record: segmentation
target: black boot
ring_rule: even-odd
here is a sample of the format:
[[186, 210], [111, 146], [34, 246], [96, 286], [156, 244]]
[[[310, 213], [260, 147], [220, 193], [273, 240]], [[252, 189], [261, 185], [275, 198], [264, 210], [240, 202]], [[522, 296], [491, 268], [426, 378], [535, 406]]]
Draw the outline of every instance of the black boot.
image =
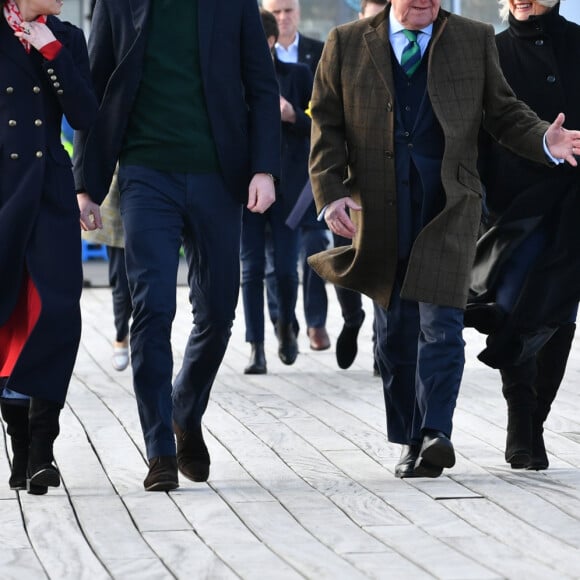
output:
[[570, 323], [561, 326], [537, 355], [537, 376], [534, 384], [537, 404], [533, 417], [533, 424], [532, 455], [528, 469], [537, 470], [543, 470], [548, 468], [549, 464], [543, 437], [543, 425], [549, 414], [551, 405], [555, 398], [563, 378], [576, 328], [576, 323]]
[[279, 322], [277, 326], [277, 336], [279, 343], [279, 348], [278, 352], [280, 360], [287, 365], [292, 365], [296, 360], [298, 353], [298, 345], [295, 332], [292, 324], [282, 324]]
[[18, 490], [22, 490], [26, 489], [26, 475], [28, 459], [29, 441], [29, 422], [28, 420], [29, 408], [28, 400], [18, 400], [18, 403], [2, 401], [0, 403], [1, 414], [7, 426], [7, 432], [11, 439], [11, 444], [13, 452], [11, 475], [9, 479], [9, 483], [10, 489]]
[[508, 415], [507, 432], [505, 454], [505, 459], [513, 469], [520, 469], [525, 468], [530, 464], [532, 449], [532, 418], [535, 407], [535, 398], [532, 385], [535, 375], [535, 359], [532, 358], [521, 365], [500, 369], [503, 386], [502, 391], [507, 403]]
[[47, 492], [47, 487], [58, 487], [60, 483], [60, 473], [54, 464], [53, 449], [54, 442], [59, 433], [59, 417], [62, 405], [52, 401], [32, 397], [30, 404], [29, 423], [30, 441], [29, 456], [27, 472], [27, 485], [29, 493], [40, 495]]
[[245, 367], [244, 374], [266, 374], [267, 370], [264, 346], [264, 342], [256, 342], [254, 343], [250, 343], [251, 347], [251, 352], [248, 366]]

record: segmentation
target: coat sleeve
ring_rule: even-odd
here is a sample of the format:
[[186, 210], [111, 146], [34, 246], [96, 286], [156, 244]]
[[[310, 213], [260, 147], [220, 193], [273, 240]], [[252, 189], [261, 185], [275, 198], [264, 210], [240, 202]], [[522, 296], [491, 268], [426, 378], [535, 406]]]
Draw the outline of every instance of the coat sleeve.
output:
[[[90, 62], [90, 76], [93, 88], [96, 95], [97, 103], [101, 103], [108, 82], [115, 69], [116, 61], [113, 48], [111, 22], [107, 2], [101, 1], [96, 3], [94, 11], [88, 45], [88, 67]], [[76, 191], [85, 191], [85, 186], [83, 174], [83, 168], [86, 140], [89, 132], [87, 127], [74, 133], [73, 169]]]
[[489, 26], [486, 37], [486, 77], [484, 101], [484, 127], [498, 142], [515, 153], [528, 158], [539, 163], [548, 164], [548, 159], [543, 148], [543, 137], [549, 126], [548, 122], [540, 120], [538, 116], [524, 103], [518, 100], [501, 71], [493, 27]]
[[258, 6], [255, 0], [245, 0], [241, 25], [241, 53], [242, 77], [248, 109], [250, 154], [250, 170], [252, 174], [260, 172], [270, 173], [279, 179], [281, 170], [280, 152], [281, 148], [281, 123], [278, 85], [275, 74], [273, 62], [267, 45], [258, 10]]
[[318, 211], [333, 201], [349, 195], [343, 183], [347, 164], [346, 133], [343, 107], [341, 69], [341, 49], [339, 32], [335, 29], [330, 32], [324, 47], [315, 77], [311, 103], [312, 125], [311, 137], [310, 174], [315, 201]]
[[73, 129], [87, 129], [95, 119], [98, 106], [90, 78], [88, 54], [84, 36], [81, 30], [71, 26], [70, 42], [62, 47], [57, 56], [52, 61], [44, 60], [43, 68], [59, 101], [64, 114]]

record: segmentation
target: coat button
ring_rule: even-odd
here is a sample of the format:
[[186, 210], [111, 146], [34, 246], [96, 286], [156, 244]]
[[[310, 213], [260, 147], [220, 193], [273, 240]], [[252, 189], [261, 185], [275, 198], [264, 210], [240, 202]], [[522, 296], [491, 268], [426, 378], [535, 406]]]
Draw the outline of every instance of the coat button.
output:
[[556, 82], [556, 78], [555, 75], [548, 75], [546, 80], [547, 80], [548, 83], [554, 83]]
[[57, 76], [55, 75], [51, 75], [50, 78], [50, 80], [54, 81], [57, 80]]
[[54, 88], [60, 88], [60, 83], [58, 82], [54, 82], [53, 85]]
[[35, 154], [36, 157], [38, 158], [42, 158], [43, 156], [43, 152], [41, 151], [37, 151]]
[[64, 91], [62, 89], [58, 89], [60, 90], [57, 90], [57, 94], [60, 95], [64, 94]]
[[544, 40], [540, 39], [539, 39], [535, 41], [535, 45], [538, 46], [543, 46], [544, 44]]
[[40, 87], [36, 86], [34, 86], [32, 90], [36, 94], [40, 93], [41, 90]]
[[38, 119], [37, 118], [34, 122], [35, 126], [38, 127], [42, 126], [43, 124], [42, 120]]
[[19, 159], [19, 155], [17, 153], [14, 153], [10, 154], [10, 159], [14, 160], [18, 160]]
[[7, 87], [6, 89], [6, 93], [8, 94], [12, 94], [14, 91], [13, 87]]
[[54, 69], [53, 68], [49, 68], [48, 70], [47, 68], [47, 72], [48, 74], [52, 74], [54, 73]]
[[393, 152], [391, 151], [384, 151], [384, 156], [388, 159], [392, 159], [394, 156]]
[[8, 125], [11, 127], [15, 127], [17, 125], [17, 121], [15, 120], [9, 120]]

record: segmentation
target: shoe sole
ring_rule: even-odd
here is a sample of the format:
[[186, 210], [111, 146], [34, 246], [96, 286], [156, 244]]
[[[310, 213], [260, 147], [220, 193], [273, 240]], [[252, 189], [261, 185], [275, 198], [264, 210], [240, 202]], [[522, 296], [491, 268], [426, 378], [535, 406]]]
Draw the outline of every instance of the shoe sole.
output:
[[45, 468], [36, 472], [32, 477], [27, 480], [27, 488], [31, 489], [30, 488], [34, 486], [49, 487], [60, 487], [60, 476], [57, 470], [50, 468]]
[[416, 462], [414, 472], [416, 477], [429, 477], [434, 478], [440, 476], [444, 468], [449, 468], [455, 466], [455, 455], [453, 447], [450, 441], [439, 438], [432, 441], [427, 447], [423, 448]]
[[148, 486], [144, 487], [145, 491], [151, 492], [158, 491], [164, 492], [174, 490], [178, 488], [179, 484], [174, 481], [166, 480], [168, 481], [164, 481], [156, 482]]
[[190, 463], [186, 466], [181, 466], [177, 465], [180, 473], [185, 477], [191, 481], [198, 483], [206, 482], [208, 480], [210, 471], [209, 465], [207, 466], [204, 465], [196, 466], [192, 469]]

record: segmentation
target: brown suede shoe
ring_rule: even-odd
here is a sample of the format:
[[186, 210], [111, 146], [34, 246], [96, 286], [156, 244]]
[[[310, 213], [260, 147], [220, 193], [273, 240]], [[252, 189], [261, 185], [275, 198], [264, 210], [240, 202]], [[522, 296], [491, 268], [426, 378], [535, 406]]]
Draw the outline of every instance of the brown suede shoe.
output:
[[144, 481], [144, 487], [146, 491], [168, 491], [173, 490], [179, 487], [178, 481], [177, 462], [175, 456], [159, 456], [149, 459], [149, 471], [147, 476]]
[[327, 332], [325, 327], [310, 327], [307, 331], [310, 343], [310, 349], [317, 351], [321, 351], [330, 348], [330, 340]]
[[173, 426], [174, 432], [176, 436], [177, 450], [177, 465], [180, 472], [187, 478], [195, 482], [204, 482], [208, 480], [210, 469], [210, 458], [208, 450], [203, 439], [201, 427], [197, 430], [187, 431], [182, 430], [174, 421]]

